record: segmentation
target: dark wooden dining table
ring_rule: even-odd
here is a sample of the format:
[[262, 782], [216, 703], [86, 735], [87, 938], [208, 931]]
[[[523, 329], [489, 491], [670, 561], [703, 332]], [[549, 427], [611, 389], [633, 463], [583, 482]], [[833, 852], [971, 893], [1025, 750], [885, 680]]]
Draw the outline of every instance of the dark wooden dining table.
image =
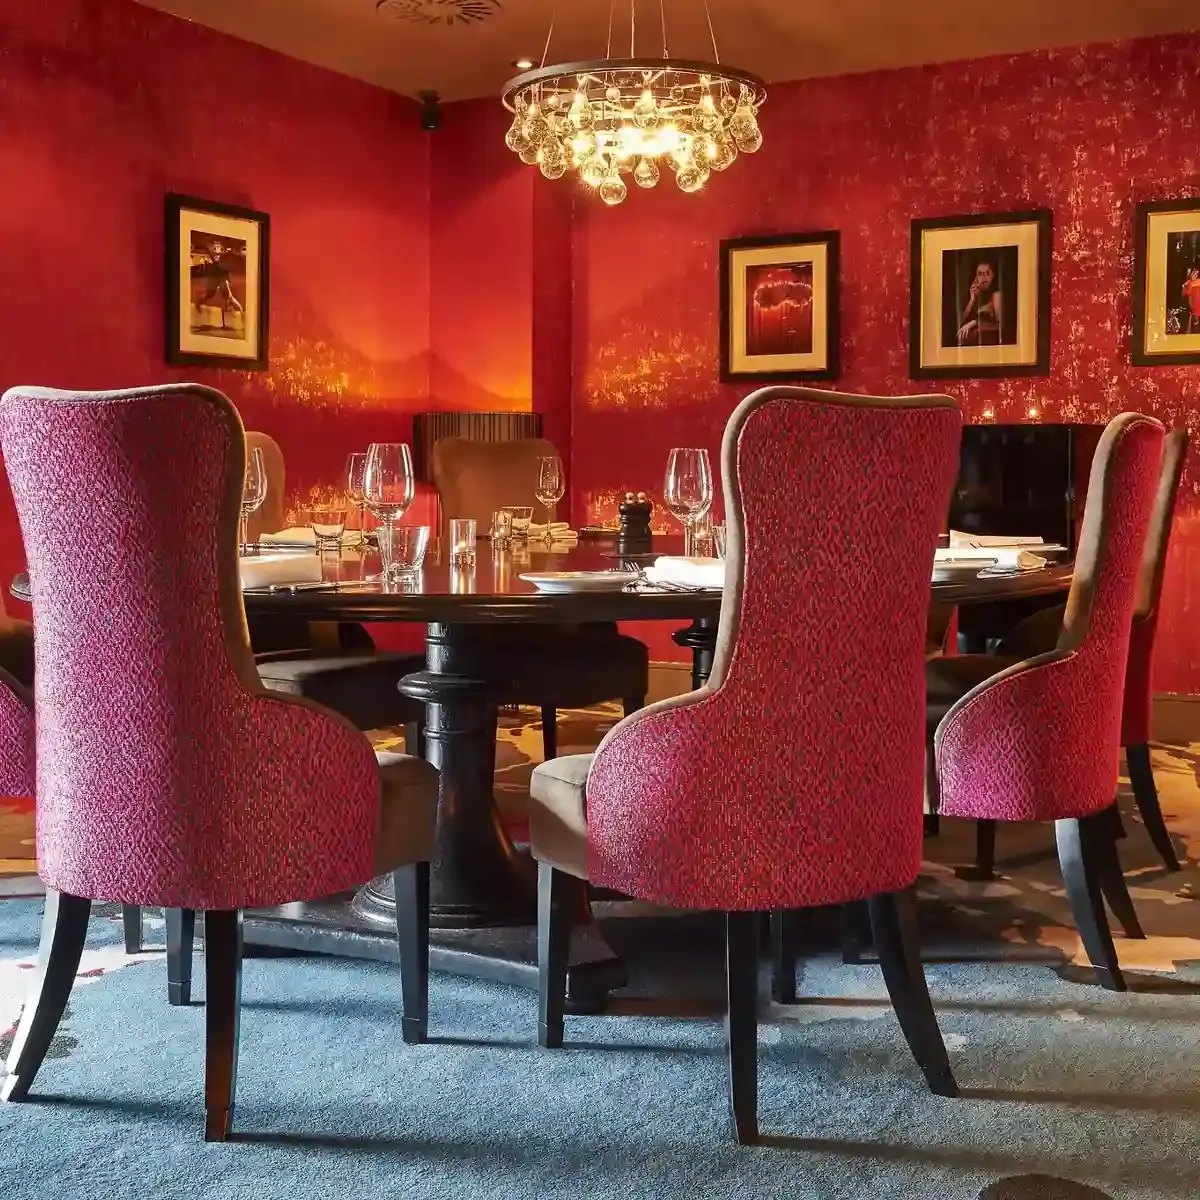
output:
[[[613, 621], [667, 621], [682, 625], [674, 639], [693, 653], [693, 685], [703, 685], [711, 667], [721, 603], [719, 591], [605, 591], [556, 594], [542, 592], [520, 576], [531, 571], [616, 569], [623, 564], [614, 544], [595, 542], [556, 548], [533, 542], [495, 553], [484, 539], [472, 567], [456, 566], [435, 547], [414, 581], [386, 586], [370, 580], [380, 569], [374, 550], [322, 556], [325, 588], [246, 592], [245, 610], [260, 621], [273, 615], [312, 622], [405, 622], [426, 624], [426, 669], [396, 679], [399, 690], [427, 706], [424, 754], [440, 771], [437, 852], [431, 887], [431, 967], [536, 987], [535, 872], [530, 858], [513, 844], [500, 819], [493, 796], [499, 693], [507, 681], [499, 678], [477, 634], [482, 627]], [[389, 960], [395, 958], [394, 905], [390, 877], [382, 877], [355, 893], [245, 915], [245, 944]], [[931, 609], [1053, 598], [1070, 588], [1071, 566], [1066, 563], [1019, 575], [967, 576], [931, 583]], [[594, 924], [583, 921], [573, 936], [568, 996], [576, 1011], [596, 1009], [626, 980], [624, 964], [612, 953]], [[16, 598], [29, 598], [28, 580], [19, 575], [11, 590]], [[679, 553], [676, 540], [656, 542], [656, 552]]]

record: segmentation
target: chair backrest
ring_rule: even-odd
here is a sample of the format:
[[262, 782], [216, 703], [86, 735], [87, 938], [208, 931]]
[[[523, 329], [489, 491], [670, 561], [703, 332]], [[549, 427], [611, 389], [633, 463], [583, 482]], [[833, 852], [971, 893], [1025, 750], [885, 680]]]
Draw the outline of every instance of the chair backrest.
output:
[[909, 886], [920, 867], [924, 775], [924, 647], [934, 553], [957, 468], [962, 415], [949, 397], [877, 398], [777, 386], [757, 391], [734, 410], [721, 450], [727, 524], [727, 573], [713, 670], [707, 687], [628, 717], [609, 732], [597, 752], [588, 781], [588, 840], [592, 881], [647, 900], [704, 908], [751, 909], [833, 903]]
[[492, 514], [502, 506], [533, 506], [535, 520], [544, 520], [544, 514], [535, 498], [540, 458], [558, 453], [553, 443], [540, 437], [501, 442], [479, 441], [454, 437], [440, 439], [433, 448], [433, 480], [439, 494], [443, 532], [451, 519], [475, 519], [480, 535], [490, 530]]
[[31, 692], [7, 672], [0, 669], [0, 797], [33, 797], [35, 788], [34, 719]]
[[274, 533], [284, 528], [286, 523], [285, 465], [282, 452], [277, 442], [265, 433], [247, 430], [245, 437], [247, 456], [255, 448], [260, 449], [264, 462], [268, 484], [266, 497], [262, 506], [247, 520], [247, 537], [254, 542], [264, 533]]
[[[251, 656], [238, 577], [237, 527], [245, 460], [245, 438], [237, 411], [221, 393], [193, 384], [83, 395], [31, 388], [10, 389], [0, 401], [0, 443], [27, 551], [35, 628], [36, 795], [39, 872], [50, 887], [92, 898], [199, 908], [234, 908], [322, 894], [308, 889], [369, 872], [378, 811], [379, 781], [371, 748], [346, 722], [309, 704], [266, 696]], [[325, 830], [310, 805], [315, 789], [336, 786], [363, 789], [362, 817]]]

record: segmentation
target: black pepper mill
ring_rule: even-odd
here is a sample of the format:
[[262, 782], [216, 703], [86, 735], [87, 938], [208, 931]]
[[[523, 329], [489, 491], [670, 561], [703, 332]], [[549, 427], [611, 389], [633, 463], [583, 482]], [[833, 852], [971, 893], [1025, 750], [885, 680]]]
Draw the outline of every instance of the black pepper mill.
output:
[[647, 555], [652, 552], [652, 543], [651, 522], [652, 506], [645, 492], [637, 493], [636, 498], [632, 492], [628, 492], [619, 507], [618, 553], [621, 557]]

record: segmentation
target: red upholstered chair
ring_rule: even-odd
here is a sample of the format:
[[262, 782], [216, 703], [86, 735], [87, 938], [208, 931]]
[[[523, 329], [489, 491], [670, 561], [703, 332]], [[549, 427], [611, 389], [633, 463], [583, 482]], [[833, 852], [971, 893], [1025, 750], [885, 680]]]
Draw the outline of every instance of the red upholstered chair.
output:
[[0, 443], [28, 553], [35, 624], [36, 818], [39, 871], [48, 888], [38, 971], [10, 1053], [2, 1098], [24, 1099], [40, 1067], [70, 995], [93, 899], [204, 911], [206, 963], [206, 1138], [223, 1140], [230, 1129], [237, 1050], [241, 909], [318, 898], [394, 871], [406, 1041], [423, 1041], [426, 1027], [428, 864], [434, 845], [436, 786], [433, 768], [419, 759], [377, 755], [348, 720], [320, 706], [267, 693], [258, 677], [248, 641], [238, 578], [237, 526], [244, 465], [244, 436], [236, 411], [220, 393], [193, 384], [125, 392], [80, 394], [17, 388], [0, 399]]
[[1114, 797], [1118, 775], [1123, 693], [1133, 605], [1163, 451], [1163, 428], [1154, 418], [1124, 413], [1109, 424], [1095, 453], [1073, 583], [1056, 649], [996, 670], [996, 659], [970, 655], [931, 660], [927, 668], [934, 797], [939, 814], [990, 821], [1055, 821], [1062, 874], [1075, 920], [1100, 982], [1116, 991], [1125, 988], [1102, 900], [1106, 899], [1130, 936], [1142, 936], [1116, 853]]
[[[924, 761], [922, 749], [924, 645], [933, 554], [957, 467], [961, 417], [949, 397], [875, 398], [777, 386], [756, 392], [738, 407], [727, 425], [722, 455], [729, 564], [712, 675], [699, 691], [650, 706], [615, 725], [593, 755], [563, 757], [537, 767], [532, 781], [531, 844], [539, 865], [539, 1040], [544, 1047], [562, 1044], [568, 926], [584, 880], [648, 902], [726, 912], [731, 1109], [739, 1141], [756, 1140], [756, 985], [760, 913], [869, 900], [885, 978], [909, 1045], [936, 1093], [954, 1095], [955, 1085], [926, 987], [914, 935], [912, 888], [921, 862]], [[794, 955], [783, 935], [782, 965], [795, 992]]]
[[31, 693], [24, 685], [6, 671], [0, 669], [0, 796], [27, 798], [33, 796], [35, 783], [34, 724]]

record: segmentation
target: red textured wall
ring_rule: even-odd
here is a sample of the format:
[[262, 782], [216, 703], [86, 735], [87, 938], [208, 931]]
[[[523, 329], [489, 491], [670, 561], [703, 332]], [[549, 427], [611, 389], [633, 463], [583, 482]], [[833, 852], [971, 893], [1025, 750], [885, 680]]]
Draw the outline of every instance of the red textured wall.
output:
[[[291, 503], [341, 483], [345, 455], [374, 441], [408, 438], [411, 411], [427, 404], [429, 332], [429, 150], [412, 102], [123, 0], [5, 0], [0, 18], [0, 389], [20, 382], [86, 389], [140, 385], [188, 377], [219, 387], [236, 400], [247, 426], [271, 433], [284, 449]], [[272, 215], [271, 370], [259, 373], [167, 368], [162, 355], [163, 194], [172, 190], [263, 209]], [[7, 487], [0, 487], [0, 585], [22, 561], [19, 536]]]
[[[1049, 421], [1103, 421], [1124, 409], [1138, 409], [1200, 432], [1200, 368], [1135, 368], [1129, 365], [1134, 207], [1139, 200], [1200, 194], [1200, 161], [1192, 151], [1200, 134], [1200, 36], [1191, 35], [772, 87], [762, 118], [766, 146], [691, 197], [663, 185], [653, 194], [634, 194], [616, 210], [581, 201], [574, 229], [575, 343], [573, 473], [577, 520], [611, 514], [613, 492], [628, 489], [658, 490], [670, 446], [704, 444], [716, 453], [725, 420], [747, 388], [718, 384], [718, 241], [728, 236], [836, 228], [842, 231], [843, 376], [836, 386], [855, 391], [917, 392], [929, 389], [908, 379], [909, 223], [914, 217], [1047, 206], [1055, 212], [1052, 374], [1046, 378], [945, 382], [973, 420], [990, 407], [1001, 421], [1019, 421], [1032, 405]], [[1200, 692], [1200, 467], [1189, 468], [1167, 578], [1155, 681], [1159, 692]]]

